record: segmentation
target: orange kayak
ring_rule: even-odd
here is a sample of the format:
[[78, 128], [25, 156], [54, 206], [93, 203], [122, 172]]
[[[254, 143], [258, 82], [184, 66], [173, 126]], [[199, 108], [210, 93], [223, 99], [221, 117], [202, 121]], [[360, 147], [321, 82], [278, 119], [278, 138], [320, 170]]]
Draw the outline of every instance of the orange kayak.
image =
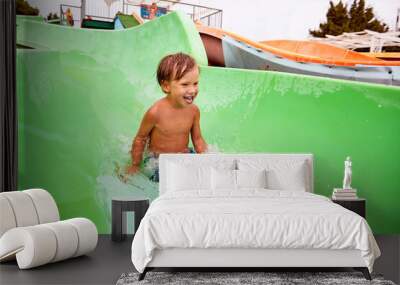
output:
[[381, 52], [375, 53], [363, 52], [362, 54], [366, 55], [370, 57], [373, 57], [381, 59], [387, 61], [400, 61], [400, 52]]
[[364, 65], [381, 66], [400, 66], [400, 62], [387, 61], [361, 54], [356, 52], [322, 43], [309, 41], [299, 41], [283, 40], [256, 42], [230, 32], [221, 29], [208, 27], [201, 25], [197, 25], [197, 29], [202, 37], [213, 37], [221, 40], [224, 36], [228, 36], [236, 40], [263, 51], [269, 52], [281, 57], [298, 62], [323, 64], [327, 65], [348, 66]]
[[400, 61], [387, 61], [372, 57], [353, 51], [317, 42], [303, 41], [293, 41], [287, 40], [258, 42], [252, 41], [236, 34], [219, 29], [198, 25], [197, 28], [204, 45], [208, 59], [209, 65], [235, 68], [276, 71], [334, 78], [348, 80], [400, 86]]
[[400, 63], [387, 62], [384, 60], [361, 53], [323, 43], [311, 41], [282, 40], [281, 40], [271, 40], [267, 41], [262, 41], [261, 44], [272, 47], [279, 48], [279, 49], [303, 55], [304, 57], [311, 56], [317, 57], [321, 59], [321, 62], [313, 61], [315, 63], [325, 63], [328, 61], [333, 65], [346, 65], [351, 66], [355, 64], [388, 66], [399, 65], [400, 67]]

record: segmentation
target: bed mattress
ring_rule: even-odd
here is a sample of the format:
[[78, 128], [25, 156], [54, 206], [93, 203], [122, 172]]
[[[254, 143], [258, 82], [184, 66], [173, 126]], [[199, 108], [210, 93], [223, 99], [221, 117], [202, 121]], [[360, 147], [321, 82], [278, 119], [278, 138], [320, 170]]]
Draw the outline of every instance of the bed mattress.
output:
[[176, 248], [185, 249], [320, 249], [343, 250], [359, 250], [366, 265], [371, 272], [374, 261], [380, 254], [379, 249], [368, 225], [364, 218], [332, 202], [326, 197], [306, 192], [258, 189], [242, 189], [238, 191], [231, 191], [227, 190], [215, 192], [197, 190], [173, 192], [165, 194], [154, 200], [139, 227], [132, 243], [132, 262], [138, 271], [142, 272], [153, 258], [156, 250], [171, 249]]

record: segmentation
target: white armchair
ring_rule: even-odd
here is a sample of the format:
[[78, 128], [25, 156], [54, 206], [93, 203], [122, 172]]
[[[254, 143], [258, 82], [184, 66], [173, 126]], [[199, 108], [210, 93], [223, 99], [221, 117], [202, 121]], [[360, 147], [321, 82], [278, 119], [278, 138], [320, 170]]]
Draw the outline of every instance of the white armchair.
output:
[[26, 269], [61, 260], [86, 254], [95, 249], [98, 239], [97, 229], [93, 222], [85, 218], [77, 218], [61, 221], [59, 221], [59, 214], [57, 206], [53, 198], [46, 190], [40, 189], [29, 189], [31, 190], [7, 192], [0, 193], [0, 262], [16, 259], [20, 269]]

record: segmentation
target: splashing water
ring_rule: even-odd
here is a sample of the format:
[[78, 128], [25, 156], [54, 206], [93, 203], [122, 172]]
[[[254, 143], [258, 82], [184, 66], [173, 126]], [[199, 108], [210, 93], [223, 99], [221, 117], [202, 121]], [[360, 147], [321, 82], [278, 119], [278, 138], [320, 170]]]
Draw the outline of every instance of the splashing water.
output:
[[[158, 197], [159, 193], [159, 183], [154, 181], [154, 176], [159, 166], [158, 159], [150, 153], [146, 153], [143, 166], [138, 174], [131, 175], [127, 175], [123, 166], [126, 162], [118, 162], [114, 161], [114, 171], [110, 174], [101, 175], [96, 178], [97, 198], [100, 207], [105, 210], [107, 225], [111, 225], [111, 202], [113, 198], [129, 198], [133, 199], [142, 198], [147, 198], [151, 201]], [[206, 153], [221, 153], [217, 145], [216, 145], [209, 144]], [[133, 216], [129, 215], [127, 216], [128, 232], [132, 232]]]
[[207, 147], [207, 151], [205, 153], [213, 154], [214, 153], [221, 153], [221, 152], [218, 147], [217, 145], [208, 144]]

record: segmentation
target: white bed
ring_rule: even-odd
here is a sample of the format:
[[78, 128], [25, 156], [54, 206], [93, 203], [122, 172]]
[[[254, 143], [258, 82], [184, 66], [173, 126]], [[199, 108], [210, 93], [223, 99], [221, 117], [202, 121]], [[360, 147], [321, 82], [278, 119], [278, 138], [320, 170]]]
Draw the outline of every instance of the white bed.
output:
[[374, 260], [381, 254], [366, 220], [358, 215], [332, 202], [327, 198], [313, 193], [313, 157], [309, 154], [209, 154], [203, 155], [169, 154], [160, 156], [160, 197], [153, 201], [137, 231], [132, 244], [132, 261], [137, 270], [142, 273], [141, 279], [149, 269], [156, 267], [352, 267], [361, 269], [366, 278], [370, 278]]

